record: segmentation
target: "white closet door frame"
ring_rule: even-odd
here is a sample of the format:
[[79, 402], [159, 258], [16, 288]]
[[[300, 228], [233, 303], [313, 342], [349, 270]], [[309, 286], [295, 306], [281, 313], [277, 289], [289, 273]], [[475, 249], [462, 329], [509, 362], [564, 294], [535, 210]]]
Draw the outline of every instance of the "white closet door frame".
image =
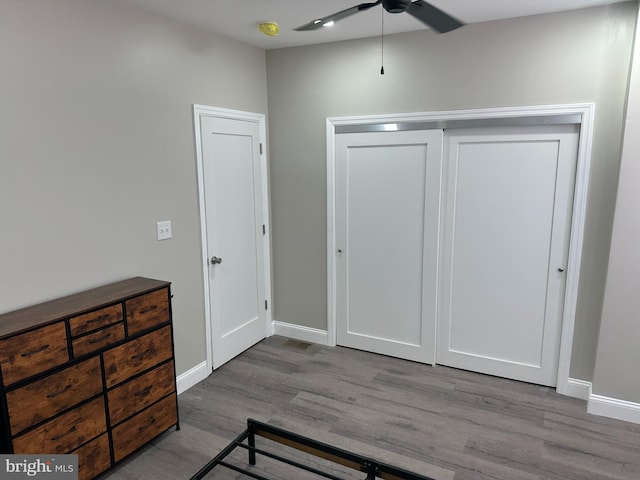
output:
[[439, 122], [448, 123], [455, 127], [456, 122], [470, 122], [477, 121], [479, 127], [484, 122], [494, 122], [501, 125], [538, 125], [545, 124], [545, 119], [552, 117], [575, 115], [580, 126], [580, 132], [570, 240], [567, 269], [566, 291], [565, 295], [556, 391], [564, 395], [581, 396], [582, 391], [577, 387], [580, 382], [570, 378], [570, 365], [573, 342], [585, 223], [592, 144], [595, 104], [591, 103], [579, 104], [493, 108], [485, 109], [442, 111], [364, 116], [330, 117], [326, 120], [327, 166], [327, 286], [328, 301], [327, 320], [327, 345], [336, 346], [336, 267], [334, 253], [337, 247], [335, 233], [335, 134], [340, 127], [360, 126], [394, 130], [406, 126], [401, 124]]

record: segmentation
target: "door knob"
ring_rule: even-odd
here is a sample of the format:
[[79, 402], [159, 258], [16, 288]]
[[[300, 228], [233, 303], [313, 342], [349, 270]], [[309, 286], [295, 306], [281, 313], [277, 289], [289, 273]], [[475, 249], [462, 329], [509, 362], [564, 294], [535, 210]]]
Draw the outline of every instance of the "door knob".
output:
[[211, 264], [215, 265], [217, 264], [221, 264], [222, 262], [222, 258], [214, 256], [212, 256], [211, 259]]
[[565, 268], [561, 267], [560, 266], [557, 270], [559, 271], [557, 272], [563, 273], [565, 270]]

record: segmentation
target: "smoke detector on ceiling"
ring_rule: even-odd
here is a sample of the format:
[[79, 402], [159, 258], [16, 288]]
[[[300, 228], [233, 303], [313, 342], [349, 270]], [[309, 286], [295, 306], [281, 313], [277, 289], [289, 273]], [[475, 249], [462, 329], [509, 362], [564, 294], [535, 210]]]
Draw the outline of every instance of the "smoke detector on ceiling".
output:
[[258, 25], [258, 30], [262, 33], [268, 36], [277, 36], [279, 33], [279, 27], [277, 23], [275, 22], [263, 22]]

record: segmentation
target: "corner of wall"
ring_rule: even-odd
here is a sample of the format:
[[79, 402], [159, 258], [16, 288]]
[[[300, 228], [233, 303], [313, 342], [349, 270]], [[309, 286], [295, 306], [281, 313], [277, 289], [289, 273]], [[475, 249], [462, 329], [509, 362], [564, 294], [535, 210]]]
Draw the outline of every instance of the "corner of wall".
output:
[[579, 379], [569, 378], [566, 384], [562, 388], [559, 384], [557, 390], [560, 394], [588, 401], [592, 391], [592, 386], [591, 382]]
[[273, 326], [274, 334], [283, 336], [302, 341], [328, 346], [328, 332], [324, 330], [298, 325], [283, 322], [273, 321]]
[[194, 386], [201, 381], [207, 378], [211, 372], [208, 367], [207, 362], [203, 361], [185, 372], [177, 376], [177, 393], [179, 395]]

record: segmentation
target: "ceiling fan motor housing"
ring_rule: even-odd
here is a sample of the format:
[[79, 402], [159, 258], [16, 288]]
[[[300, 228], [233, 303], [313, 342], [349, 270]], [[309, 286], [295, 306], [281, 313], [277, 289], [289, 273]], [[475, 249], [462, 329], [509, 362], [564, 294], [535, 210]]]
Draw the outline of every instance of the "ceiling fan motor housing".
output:
[[390, 13], [400, 13], [405, 12], [412, 0], [382, 0], [383, 8]]

